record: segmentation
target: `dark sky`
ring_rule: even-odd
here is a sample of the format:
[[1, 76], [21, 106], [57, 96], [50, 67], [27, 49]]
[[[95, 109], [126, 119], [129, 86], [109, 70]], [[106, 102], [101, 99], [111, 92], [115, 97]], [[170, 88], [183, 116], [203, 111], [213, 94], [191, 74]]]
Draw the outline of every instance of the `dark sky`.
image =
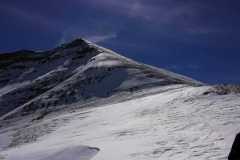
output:
[[236, 0], [38, 0], [0, 0], [0, 52], [7, 52], [22, 49], [48, 49], [78, 37], [83, 37], [104, 46], [112, 49], [126, 56], [142, 62], [171, 70], [191, 77], [210, 84], [219, 83], [240, 83], [240, 77], [240, 1]]

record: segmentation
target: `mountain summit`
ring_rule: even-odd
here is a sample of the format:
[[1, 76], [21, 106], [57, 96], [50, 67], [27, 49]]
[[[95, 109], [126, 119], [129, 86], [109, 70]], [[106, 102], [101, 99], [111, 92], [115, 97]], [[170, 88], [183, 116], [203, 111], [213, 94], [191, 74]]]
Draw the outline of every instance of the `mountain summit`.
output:
[[0, 115], [3, 118], [18, 114], [24, 115], [39, 111], [45, 113], [59, 109], [57, 106], [81, 102], [83, 104], [90, 100], [104, 98], [119, 94], [122, 94], [158, 86], [167, 86], [181, 84], [195, 86], [201, 85], [201, 83], [186, 77], [161, 69], [136, 62], [120, 55], [112, 51], [82, 39], [77, 39], [69, 43], [64, 44], [57, 48], [48, 51], [38, 52], [23, 50], [17, 52], [0, 55]]
[[229, 158], [238, 158], [234, 151], [239, 148], [237, 142], [232, 146], [234, 139], [240, 128], [240, 101], [240, 86], [229, 85], [208, 86], [190, 78], [161, 69], [136, 62], [107, 49], [82, 39], [78, 39], [51, 50], [38, 52], [25, 50], [0, 55], [0, 159], [7, 160], [160, 160], [226, 160], [231, 148], [233, 148]]

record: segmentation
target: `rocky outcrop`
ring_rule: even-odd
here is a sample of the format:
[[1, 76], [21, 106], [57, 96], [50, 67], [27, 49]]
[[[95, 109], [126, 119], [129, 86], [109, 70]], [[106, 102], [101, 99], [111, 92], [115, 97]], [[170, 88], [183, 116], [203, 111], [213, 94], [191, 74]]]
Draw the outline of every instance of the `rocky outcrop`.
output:
[[238, 133], [235, 139], [230, 153], [228, 157], [228, 160], [240, 160], [240, 133]]

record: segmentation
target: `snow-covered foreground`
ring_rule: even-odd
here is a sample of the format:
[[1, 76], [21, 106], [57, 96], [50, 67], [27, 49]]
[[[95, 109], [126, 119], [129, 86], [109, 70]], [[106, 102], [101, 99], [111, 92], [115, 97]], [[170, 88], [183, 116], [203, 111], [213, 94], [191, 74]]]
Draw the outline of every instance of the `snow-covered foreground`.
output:
[[[36, 129], [32, 132], [27, 132], [28, 136], [24, 137], [25, 139], [35, 135], [35, 132], [44, 132], [43, 136], [38, 137], [36, 142], [29, 143], [15, 147], [3, 148], [9, 145], [14, 130], [14, 126], [6, 128], [0, 129], [0, 141], [2, 149], [0, 155], [7, 160], [85, 160], [91, 159], [94, 160], [191, 160], [226, 160], [236, 134], [240, 129], [240, 99], [239, 95], [230, 94], [221, 96], [213, 94], [207, 95], [202, 95], [210, 87], [184, 87], [157, 94], [131, 100], [115, 104], [109, 104], [104, 106], [81, 109], [74, 112], [46, 117], [42, 122], [32, 124]], [[63, 125], [53, 125], [56, 121]], [[45, 133], [44, 130], [50, 131]]]

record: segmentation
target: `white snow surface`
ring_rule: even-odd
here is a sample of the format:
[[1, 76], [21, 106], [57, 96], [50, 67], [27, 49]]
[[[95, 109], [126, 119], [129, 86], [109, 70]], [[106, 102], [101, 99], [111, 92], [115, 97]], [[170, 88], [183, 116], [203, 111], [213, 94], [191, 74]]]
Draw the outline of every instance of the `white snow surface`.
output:
[[[8, 160], [90, 160], [186, 160], [226, 160], [235, 136], [240, 130], [240, 99], [239, 95], [233, 94], [219, 96], [214, 94], [206, 95], [202, 94], [211, 87], [190, 87], [184, 86], [179, 88], [118, 103], [105, 105], [98, 107], [94, 107], [78, 109], [73, 112], [64, 112], [60, 114], [50, 115], [46, 117], [41, 121], [36, 122], [28, 121], [27, 118], [20, 120], [0, 129], [0, 158]], [[14, 141], [14, 134], [17, 140], [31, 138], [35, 136], [39, 132], [39, 136], [35, 141], [12, 147], [5, 147]], [[18, 132], [20, 136], [15, 134], [16, 128], [23, 129]], [[26, 128], [22, 127], [24, 123], [28, 124]]]
[[41, 53], [34, 52], [23, 62], [14, 57], [8, 59], [9, 61], [0, 60], [0, 160], [136, 160], [226, 160], [235, 136], [240, 130], [240, 96], [236, 94], [218, 95], [213, 93], [204, 94], [212, 88], [190, 78], [161, 69], [139, 63], [100, 46], [80, 39], [52, 50]]

